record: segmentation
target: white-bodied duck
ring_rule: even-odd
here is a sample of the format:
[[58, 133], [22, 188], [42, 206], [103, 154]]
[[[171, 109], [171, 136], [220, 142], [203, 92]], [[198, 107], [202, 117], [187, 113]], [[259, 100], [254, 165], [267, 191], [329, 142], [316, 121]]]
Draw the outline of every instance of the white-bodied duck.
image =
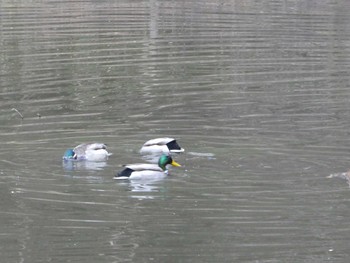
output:
[[168, 171], [166, 167], [168, 164], [179, 167], [181, 165], [176, 162], [168, 155], [161, 155], [159, 159], [158, 164], [148, 164], [144, 163], [136, 164], [125, 165], [125, 169], [119, 172], [113, 179], [124, 179], [137, 180], [160, 179], [165, 177], [168, 175]]
[[67, 149], [64, 154], [63, 156], [63, 160], [67, 161], [68, 160], [74, 160], [81, 161], [85, 160], [87, 161], [102, 162], [107, 160], [110, 155], [113, 155], [107, 151], [107, 147], [105, 144], [101, 143], [90, 143], [88, 144], [81, 144], [77, 146], [73, 149]]
[[174, 138], [171, 138], [166, 137], [162, 138], [158, 138], [150, 140], [144, 143], [144, 144], [140, 150], [140, 154], [144, 155], [151, 154], [160, 154], [181, 153], [185, 151], [183, 148], [181, 148]]

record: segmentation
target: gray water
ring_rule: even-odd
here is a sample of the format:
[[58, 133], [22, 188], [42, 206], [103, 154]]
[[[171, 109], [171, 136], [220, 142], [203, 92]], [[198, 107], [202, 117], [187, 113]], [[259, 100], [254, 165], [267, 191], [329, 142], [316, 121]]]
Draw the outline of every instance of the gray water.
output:
[[[349, 169], [350, 119], [350, 2], [345, 0], [295, 1], [216, 1], [111, 1], [19, 1], [1, 0], [0, 5], [0, 194], [0, 246], [1, 262], [11, 263], [30, 262], [336, 262], [348, 262], [350, 255], [349, 199], [350, 191], [347, 182], [339, 178], [326, 178], [331, 173], [344, 172]], [[187, 153], [175, 157], [182, 167], [172, 169], [169, 178], [154, 182], [124, 182], [113, 180], [114, 174], [121, 169], [122, 164], [143, 161], [137, 151], [146, 140], [164, 136], [175, 137]], [[106, 163], [80, 163], [73, 166], [62, 166], [61, 156], [66, 149], [81, 143], [93, 141], [106, 143], [113, 155]]]

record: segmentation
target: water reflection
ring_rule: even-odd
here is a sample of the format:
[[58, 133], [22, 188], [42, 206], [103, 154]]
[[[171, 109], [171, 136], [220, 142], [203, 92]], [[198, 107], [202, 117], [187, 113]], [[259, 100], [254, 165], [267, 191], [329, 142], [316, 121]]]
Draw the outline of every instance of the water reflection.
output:
[[91, 170], [102, 170], [107, 166], [107, 162], [102, 162], [84, 161], [67, 160], [63, 160], [62, 163], [64, 170], [68, 171]]
[[138, 179], [139, 180], [122, 180], [124, 181], [117, 180], [118, 184], [119, 184], [124, 187], [126, 187], [127, 191], [130, 191], [131, 193], [129, 197], [141, 200], [146, 199], [152, 199], [157, 198], [158, 195], [155, 193], [164, 192], [164, 187], [162, 183], [163, 179], [142, 180]]

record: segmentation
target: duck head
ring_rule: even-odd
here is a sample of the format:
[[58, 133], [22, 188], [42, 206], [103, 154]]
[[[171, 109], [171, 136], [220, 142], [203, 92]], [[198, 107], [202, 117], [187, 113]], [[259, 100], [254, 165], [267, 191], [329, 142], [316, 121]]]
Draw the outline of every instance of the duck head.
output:
[[67, 149], [64, 154], [63, 157], [64, 160], [77, 159], [77, 156], [73, 150], [74, 149]]
[[166, 169], [166, 165], [170, 164], [170, 165], [178, 167], [182, 166], [181, 165], [173, 160], [171, 156], [167, 155], [164, 155], [160, 156], [158, 163], [159, 167], [163, 169], [164, 172]]

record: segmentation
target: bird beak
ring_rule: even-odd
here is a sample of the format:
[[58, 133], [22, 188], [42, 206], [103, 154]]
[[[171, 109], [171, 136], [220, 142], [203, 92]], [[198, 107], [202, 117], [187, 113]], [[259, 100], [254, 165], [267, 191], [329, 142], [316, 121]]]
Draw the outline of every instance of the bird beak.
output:
[[171, 164], [172, 166], [181, 167], [181, 165], [173, 160]]

